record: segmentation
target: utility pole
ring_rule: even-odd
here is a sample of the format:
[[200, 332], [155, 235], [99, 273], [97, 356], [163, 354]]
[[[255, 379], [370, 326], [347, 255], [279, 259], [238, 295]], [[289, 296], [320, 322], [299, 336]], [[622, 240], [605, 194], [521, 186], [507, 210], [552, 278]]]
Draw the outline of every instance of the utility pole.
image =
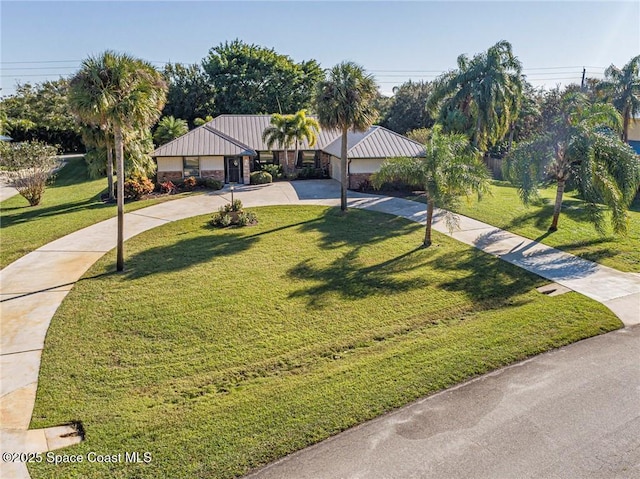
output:
[[583, 67], [582, 77], [581, 84], [581, 90], [584, 91], [585, 89], [585, 84], [586, 68]]

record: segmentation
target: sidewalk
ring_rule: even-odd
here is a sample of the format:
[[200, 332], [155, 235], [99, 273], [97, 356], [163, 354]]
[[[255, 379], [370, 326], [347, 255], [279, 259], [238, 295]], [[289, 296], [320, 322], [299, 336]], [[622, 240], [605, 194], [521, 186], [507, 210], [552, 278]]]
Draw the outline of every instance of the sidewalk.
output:
[[[55, 312], [76, 281], [103, 255], [115, 247], [116, 218], [112, 218], [58, 239], [19, 259], [0, 271], [0, 425], [1, 451], [22, 452], [62, 445], [59, 435], [43, 443], [41, 433], [35, 446], [31, 438], [35, 431], [28, 431], [36, 395], [40, 358], [49, 324]], [[469, 218], [461, 217], [460, 228], [452, 237], [605, 304], [628, 326], [640, 323], [640, 276], [621, 272], [584, 260]], [[339, 205], [340, 188], [336, 181], [283, 182], [266, 185], [237, 187], [234, 195], [248, 207], [299, 204]], [[230, 200], [230, 191], [222, 190], [213, 194], [189, 197], [148, 207], [125, 215], [125, 239], [166, 223], [193, 216], [211, 213]], [[413, 221], [424, 222], [424, 205], [406, 200], [350, 192], [349, 206], [399, 215]], [[29, 477], [25, 467], [10, 471], [7, 464], [1, 464], [0, 477]], [[434, 220], [434, 230], [449, 234], [439, 212]]]

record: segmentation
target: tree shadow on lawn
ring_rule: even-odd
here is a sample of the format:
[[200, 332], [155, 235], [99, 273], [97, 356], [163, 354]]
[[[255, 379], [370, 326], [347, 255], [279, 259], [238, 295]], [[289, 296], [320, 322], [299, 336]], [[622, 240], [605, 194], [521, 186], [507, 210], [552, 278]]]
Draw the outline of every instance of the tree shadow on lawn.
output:
[[423, 265], [423, 261], [416, 263], [410, 258], [422, 248], [415, 248], [400, 255], [375, 265], [369, 266], [362, 266], [359, 259], [360, 247], [356, 247], [333, 261], [327, 266], [315, 266], [310, 259], [305, 259], [289, 270], [288, 274], [291, 279], [297, 281], [312, 281], [318, 283], [312, 286], [305, 287], [291, 293], [288, 298], [307, 298], [308, 306], [315, 309], [320, 309], [325, 306], [330, 295], [338, 295], [346, 299], [360, 299], [375, 295], [385, 295], [390, 293], [405, 292], [413, 289], [426, 287], [428, 284], [425, 278], [416, 277], [409, 279], [399, 279], [394, 277], [396, 273], [410, 271]]
[[[116, 207], [112, 204], [106, 204], [100, 201], [98, 196], [92, 198], [71, 203], [66, 203], [45, 207], [31, 207], [27, 205], [18, 207], [3, 208], [4, 214], [0, 220], [3, 228], [9, 227], [13, 225], [24, 223], [37, 218], [53, 216], [73, 212], [79, 210], [92, 210], [101, 209], [107, 207]], [[23, 210], [19, 213], [10, 213], [14, 210]]]
[[497, 259], [481, 251], [475, 250], [464, 252], [447, 253], [434, 258], [430, 263], [431, 267], [446, 272], [456, 272], [455, 279], [441, 282], [437, 286], [447, 291], [464, 293], [476, 305], [478, 310], [494, 309], [505, 304], [514, 305], [523, 304], [527, 301], [520, 300], [515, 303], [512, 298], [526, 293], [539, 286], [543, 280], [536, 275], [524, 271], [520, 268]]
[[327, 209], [317, 221], [306, 222], [301, 228], [301, 232], [317, 232], [321, 233], [320, 244], [321, 248], [332, 249], [347, 246], [359, 247], [377, 243], [393, 237], [398, 237], [424, 228], [419, 224], [394, 215], [352, 208], [344, 214], [338, 207]]
[[250, 234], [250, 229], [230, 229], [215, 235], [216, 228], [207, 225], [202, 227], [206, 232], [196, 237], [182, 240], [169, 245], [160, 246], [148, 249], [135, 254], [126, 259], [126, 267], [125, 274], [128, 279], [134, 279], [152, 275], [183, 270], [191, 266], [212, 261], [218, 258], [233, 256], [241, 253], [256, 245], [262, 236], [301, 226], [306, 224], [321, 221], [321, 219], [313, 219]]
[[396, 273], [409, 271], [421, 267], [424, 261], [416, 263], [411, 256], [422, 248], [417, 247], [373, 266], [363, 266], [359, 257], [360, 251], [364, 248], [391, 238], [401, 237], [421, 229], [421, 225], [393, 215], [356, 209], [351, 209], [344, 213], [338, 208], [331, 208], [326, 210], [318, 221], [311, 221], [302, 225], [301, 232], [320, 232], [319, 243], [322, 249], [350, 248], [347, 252], [325, 266], [314, 265], [312, 259], [305, 259], [289, 270], [288, 275], [294, 280], [312, 281], [320, 284], [302, 288], [290, 294], [289, 298], [308, 298], [309, 307], [319, 309], [325, 305], [329, 295], [336, 294], [349, 299], [358, 299], [378, 294], [386, 294], [390, 291], [398, 292], [423, 287], [427, 284], [423, 278], [401, 279], [393, 277]]

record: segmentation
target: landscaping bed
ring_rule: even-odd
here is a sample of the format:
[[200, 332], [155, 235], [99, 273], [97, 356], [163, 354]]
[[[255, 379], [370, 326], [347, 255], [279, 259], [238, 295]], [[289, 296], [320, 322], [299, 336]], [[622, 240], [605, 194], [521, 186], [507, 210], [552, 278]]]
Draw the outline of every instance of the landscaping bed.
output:
[[231, 478], [409, 402], [475, 376], [553, 348], [621, 327], [621, 323], [602, 305], [574, 292], [552, 297], [534, 291], [545, 280], [437, 233], [432, 248], [420, 249], [424, 227], [400, 218], [363, 210], [350, 210], [346, 216], [337, 209], [315, 206], [254, 208], [261, 221], [250, 228], [212, 228], [209, 215], [178, 221], [144, 233], [127, 242], [126, 273], [113, 275], [114, 251], [107, 254], [73, 288], [52, 320], [43, 353], [37, 398], [31, 429], [80, 420], [86, 432], [86, 441], [63, 451], [68, 454], [150, 452], [150, 463], [28, 464], [32, 477], [103, 478], [122, 477]]

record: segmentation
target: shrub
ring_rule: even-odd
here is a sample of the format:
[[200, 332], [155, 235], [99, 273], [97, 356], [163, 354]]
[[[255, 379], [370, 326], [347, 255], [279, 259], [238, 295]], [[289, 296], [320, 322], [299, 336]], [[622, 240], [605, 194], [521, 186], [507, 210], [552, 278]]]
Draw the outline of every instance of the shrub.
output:
[[11, 145], [0, 141], [0, 165], [7, 173], [11, 185], [17, 189], [18, 193], [26, 199], [32, 207], [40, 203], [46, 185], [52, 176], [57, 163], [55, 156], [58, 148], [38, 141], [19, 142]]
[[186, 191], [190, 191], [194, 189], [197, 185], [197, 180], [194, 176], [190, 176], [190, 177], [185, 178], [183, 182], [183, 187]]
[[271, 164], [270, 164], [263, 165], [262, 170], [263, 171], [268, 173], [272, 176], [272, 180], [282, 179], [282, 167], [281, 165]]
[[234, 225], [239, 227], [255, 224], [257, 223], [257, 215], [252, 212], [242, 210], [242, 204], [240, 200], [235, 200], [233, 204], [229, 203], [219, 208], [219, 210], [214, 214], [209, 222], [210, 225], [216, 227], [226, 227]]
[[124, 198], [138, 200], [143, 196], [151, 193], [154, 189], [154, 184], [147, 177], [141, 176], [127, 179], [124, 184]]
[[241, 200], [237, 199], [235, 199], [231, 205], [231, 211], [235, 212], [239, 212], [242, 211], [243, 207]]
[[221, 181], [211, 177], [209, 177], [205, 179], [205, 187], [210, 189], [217, 190], [222, 189], [223, 185]]
[[159, 192], [167, 194], [171, 194], [175, 193], [177, 189], [174, 183], [168, 180], [159, 184]]
[[256, 171], [250, 174], [250, 184], [255, 185], [271, 183], [274, 180], [271, 174], [265, 171]]

